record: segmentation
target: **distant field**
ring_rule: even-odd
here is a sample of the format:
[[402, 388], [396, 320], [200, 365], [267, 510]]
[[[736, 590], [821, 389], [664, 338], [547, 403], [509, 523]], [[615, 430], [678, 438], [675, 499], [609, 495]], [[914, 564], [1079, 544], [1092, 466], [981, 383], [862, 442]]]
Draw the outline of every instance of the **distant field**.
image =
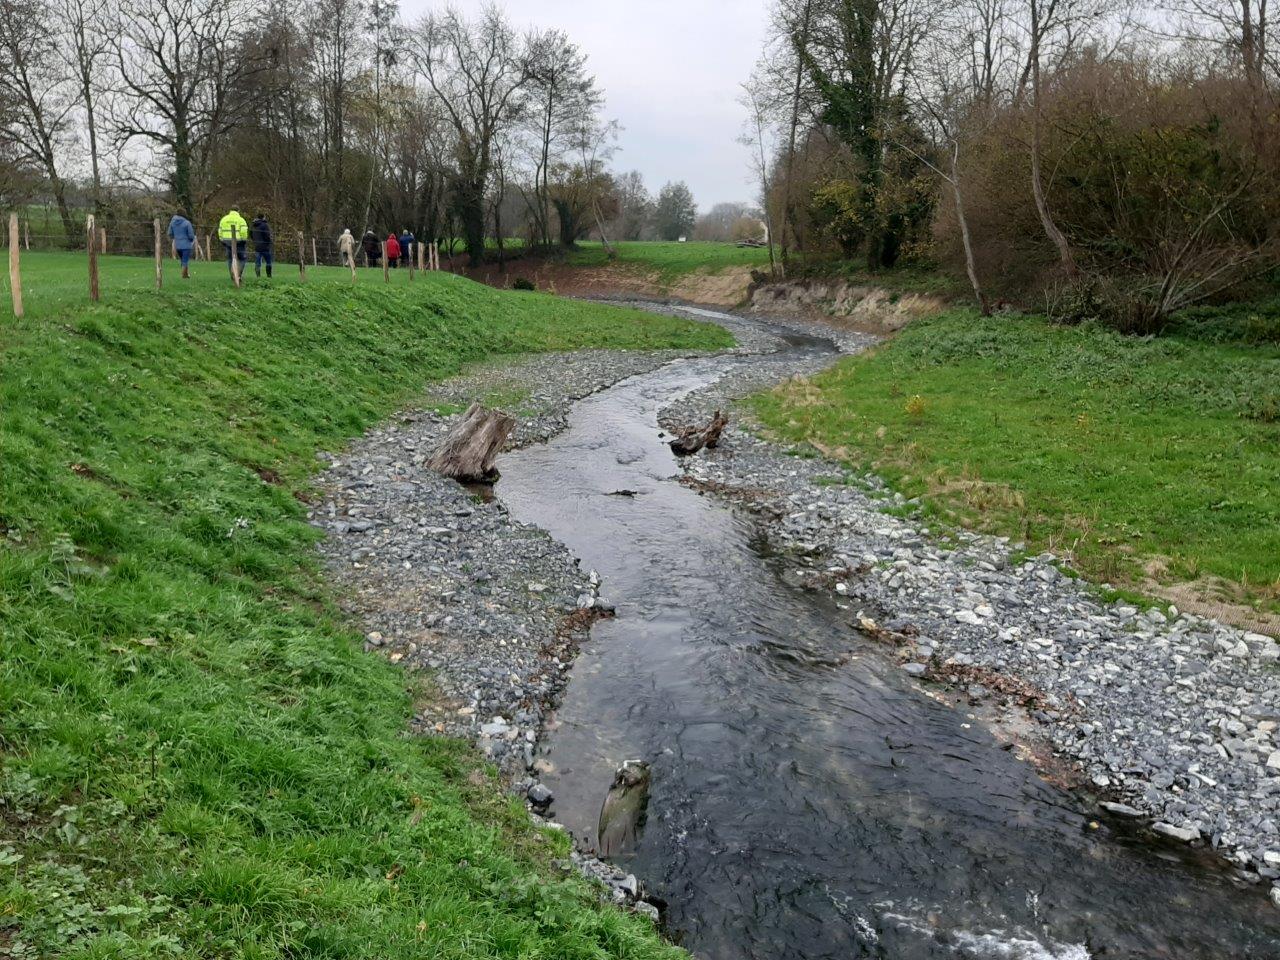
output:
[[[769, 263], [768, 250], [763, 248], [740, 248], [731, 243], [697, 242], [656, 242], [637, 241], [612, 244], [617, 253], [616, 263], [636, 266], [657, 273], [661, 282], [670, 283], [690, 274], [714, 272], [729, 267], [758, 267]], [[567, 261], [570, 265], [588, 266], [603, 266], [609, 262], [607, 252], [601, 243], [583, 241], [577, 250], [568, 252]]]
[[19, 958], [299, 958], [673, 960], [684, 954], [660, 940], [650, 922], [600, 904], [584, 880], [553, 865], [569, 851], [564, 834], [533, 827], [522, 805], [506, 797], [474, 752], [456, 741], [407, 735], [415, 698], [433, 695], [426, 681], [364, 651], [338, 611], [317, 565], [305, 504], [318, 450], [333, 450], [466, 364], [504, 354], [580, 348], [719, 347], [730, 341], [719, 327], [536, 294], [503, 293], [446, 273], [383, 276], [322, 267], [300, 285], [295, 268], [233, 290], [222, 264], [199, 264], [186, 284], [172, 265], [158, 294], [146, 259], [104, 258], [102, 304], [87, 301], [83, 254], [33, 254], [23, 258], [29, 312], [18, 321], [0, 304], [0, 783], [0, 950]]
[[757, 408], [772, 429], [793, 440], [810, 441], [861, 468], [871, 468], [954, 521], [1026, 540], [1032, 549], [1051, 548], [1095, 580], [1131, 585], [1197, 582], [1207, 595], [1280, 612], [1280, 335], [1280, 306], [1190, 313], [1179, 326], [1186, 334], [1143, 340], [1100, 329], [1055, 327], [1032, 317], [984, 317], [962, 310], [914, 323], [887, 344], [807, 381], [789, 384], [756, 399]]

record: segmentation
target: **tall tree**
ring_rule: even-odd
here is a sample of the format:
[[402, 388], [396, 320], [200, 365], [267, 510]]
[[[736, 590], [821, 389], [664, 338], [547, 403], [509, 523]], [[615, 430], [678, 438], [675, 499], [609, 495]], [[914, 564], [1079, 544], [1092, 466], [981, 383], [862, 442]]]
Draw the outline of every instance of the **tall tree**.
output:
[[104, 87], [104, 62], [109, 49], [107, 26], [108, 5], [105, 0], [58, 0], [57, 8], [65, 34], [65, 40], [58, 48], [63, 61], [74, 77], [84, 121], [90, 164], [92, 195], [95, 212], [102, 213], [103, 183], [99, 142], [99, 93]]
[[603, 98], [592, 77], [586, 73], [587, 57], [561, 31], [549, 31], [530, 38], [528, 56], [529, 82], [526, 122], [530, 135], [530, 150], [533, 166], [533, 195], [530, 209], [541, 244], [548, 245], [551, 241], [551, 174], [556, 165], [565, 166], [564, 151], [574, 146], [576, 134], [587, 120], [599, 112]]
[[663, 240], [674, 241], [689, 235], [696, 223], [697, 209], [692, 193], [689, 188], [683, 181], [668, 183], [660, 190], [655, 207], [654, 218], [659, 235]]
[[641, 239], [652, 218], [654, 204], [640, 172], [634, 170], [614, 177], [613, 187], [614, 205], [617, 212], [614, 223], [614, 229], [619, 239], [633, 241]]
[[57, 39], [42, 6], [30, 0], [0, 0], [0, 97], [7, 105], [0, 118], [0, 144], [39, 167], [47, 180], [57, 205], [67, 240], [76, 236], [66, 196], [66, 183], [60, 168], [60, 158], [64, 155], [74, 101], [57, 72], [49, 69], [57, 60]]
[[318, 101], [321, 130], [320, 149], [323, 173], [322, 180], [327, 199], [331, 226], [350, 226], [352, 217], [357, 215], [348, 180], [347, 151], [350, 85], [362, 75], [360, 70], [352, 71], [352, 65], [362, 61], [365, 39], [365, 21], [357, 15], [359, 0], [313, 0], [307, 22], [307, 29], [314, 45], [314, 55], [312, 60], [313, 84]]
[[122, 144], [140, 140], [149, 142], [167, 156], [170, 166], [168, 177], [178, 208], [193, 216], [213, 186], [208, 181], [209, 166], [216, 147], [243, 118], [241, 95], [253, 92], [252, 75], [258, 66], [247, 58], [241, 44], [248, 11], [239, 0], [121, 0], [114, 28], [113, 47], [126, 110], [117, 120], [117, 140]]
[[520, 96], [529, 78], [528, 61], [520, 41], [500, 10], [492, 5], [485, 8], [473, 23], [452, 9], [425, 17], [417, 27], [415, 53], [420, 74], [439, 100], [455, 131], [455, 201], [471, 263], [477, 267], [485, 257], [486, 191], [493, 168], [494, 150], [499, 136], [518, 118], [521, 105]]

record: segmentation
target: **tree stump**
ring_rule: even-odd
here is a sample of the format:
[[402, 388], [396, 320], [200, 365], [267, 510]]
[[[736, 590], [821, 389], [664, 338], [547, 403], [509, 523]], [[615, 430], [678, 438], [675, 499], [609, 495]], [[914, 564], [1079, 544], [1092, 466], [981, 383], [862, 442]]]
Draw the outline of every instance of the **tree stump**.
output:
[[723, 431], [728, 425], [728, 418], [718, 409], [709, 423], [704, 427], [695, 425], [682, 428], [676, 437], [668, 443], [673, 452], [679, 456], [691, 455], [704, 448], [715, 449]]
[[475, 401], [426, 463], [428, 468], [463, 483], [494, 483], [500, 475], [493, 464], [497, 454], [515, 427], [515, 419], [500, 411], [488, 410]]

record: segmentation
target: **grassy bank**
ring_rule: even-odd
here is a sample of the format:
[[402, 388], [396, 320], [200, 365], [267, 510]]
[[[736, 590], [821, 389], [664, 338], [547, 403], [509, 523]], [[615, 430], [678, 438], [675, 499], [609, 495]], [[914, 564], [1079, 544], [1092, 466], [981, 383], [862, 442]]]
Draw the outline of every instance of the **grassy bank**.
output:
[[20, 322], [5, 315], [0, 393], [0, 952], [22, 957], [640, 958], [672, 956], [643, 921], [595, 906], [582, 881], [559, 878], [548, 862], [566, 849], [562, 838], [534, 831], [520, 807], [504, 799], [467, 749], [452, 741], [413, 739], [404, 733], [418, 685], [398, 668], [365, 654], [335, 616], [315, 566], [302, 497], [319, 449], [334, 449], [414, 396], [423, 383], [495, 354], [581, 347], [711, 347], [725, 342], [722, 331], [681, 321], [534, 295], [503, 294], [443, 273], [385, 284], [321, 270], [303, 287], [289, 275], [231, 291], [217, 266], [155, 294], [146, 261], [107, 261], [102, 305], [83, 300], [82, 257], [26, 257], [29, 314]]
[[[886, 475], [907, 494], [963, 524], [1025, 539], [1032, 549], [1047, 548], [1066, 555], [1088, 577], [1132, 586], [1194, 582], [1203, 597], [1253, 605], [1272, 614], [1280, 610], [1280, 343], [1237, 333], [1223, 333], [1229, 327], [1210, 316], [1187, 317], [1178, 336], [1150, 339], [1127, 338], [1101, 329], [1049, 327], [1041, 319], [986, 318], [961, 310], [916, 323], [869, 355], [847, 360], [811, 382], [791, 383], [755, 401], [766, 424], [791, 440], [809, 440], [858, 466]], [[1254, 312], [1229, 329], [1266, 330], [1268, 320]]]

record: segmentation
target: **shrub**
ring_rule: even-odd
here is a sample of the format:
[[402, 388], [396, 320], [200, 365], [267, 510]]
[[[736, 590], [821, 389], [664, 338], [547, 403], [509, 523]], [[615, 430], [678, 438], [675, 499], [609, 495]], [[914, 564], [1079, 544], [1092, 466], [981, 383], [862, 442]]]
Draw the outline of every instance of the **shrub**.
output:
[[513, 289], [521, 291], [536, 291], [536, 284], [531, 280], [522, 276], [516, 278], [513, 284]]

